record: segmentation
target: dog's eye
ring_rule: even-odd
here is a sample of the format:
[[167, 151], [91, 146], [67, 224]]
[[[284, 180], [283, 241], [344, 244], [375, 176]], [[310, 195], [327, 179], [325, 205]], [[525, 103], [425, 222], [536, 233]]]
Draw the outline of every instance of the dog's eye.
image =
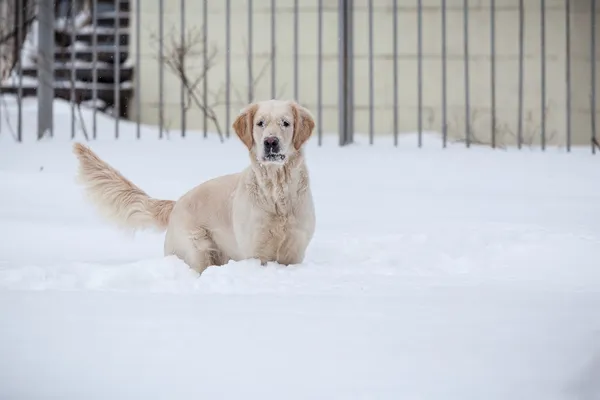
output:
[[264, 121], [260, 120], [262, 121], [258, 121], [256, 125], [262, 128], [263, 126], [264, 128]]
[[284, 120], [283, 122], [282, 120], [282, 125], [285, 127], [289, 127], [290, 125], [290, 123], [289, 122]]

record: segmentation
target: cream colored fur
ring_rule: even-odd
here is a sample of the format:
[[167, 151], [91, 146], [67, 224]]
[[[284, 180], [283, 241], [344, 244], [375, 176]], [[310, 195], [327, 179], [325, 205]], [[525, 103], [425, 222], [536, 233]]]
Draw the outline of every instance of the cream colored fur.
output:
[[175, 205], [175, 201], [152, 199], [143, 191], [124, 177], [116, 170], [102, 160], [86, 146], [76, 142], [74, 146], [74, 151], [80, 161], [78, 175], [79, 182], [84, 185], [87, 196], [97, 207], [103, 216], [122, 228], [134, 230], [145, 229], [156, 229], [163, 230], [167, 228], [170, 215]]
[[[315, 211], [302, 146], [312, 133], [314, 121], [308, 110], [292, 101], [270, 100], [251, 104], [242, 111], [233, 124], [236, 133], [249, 150], [250, 165], [239, 173], [221, 176], [198, 185], [176, 201], [153, 199], [93, 153], [90, 149], [78, 143], [73, 146], [79, 161], [79, 177], [89, 198], [107, 218], [122, 227], [135, 230], [152, 228], [166, 231], [164, 254], [177, 256], [200, 274], [210, 265], [223, 265], [230, 260], [259, 259], [262, 264], [272, 261], [285, 265], [301, 263], [315, 230]], [[264, 158], [262, 142], [266, 136], [274, 136], [279, 139], [283, 160], [269, 161]]]

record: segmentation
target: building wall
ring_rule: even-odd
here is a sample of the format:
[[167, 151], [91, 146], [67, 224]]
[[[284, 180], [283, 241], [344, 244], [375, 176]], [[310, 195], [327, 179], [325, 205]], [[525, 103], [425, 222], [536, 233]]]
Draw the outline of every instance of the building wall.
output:
[[[514, 143], [517, 131], [518, 79], [518, 0], [496, 0], [497, 141], [501, 144]], [[469, 47], [471, 122], [474, 139], [489, 143], [491, 134], [490, 55], [490, 0], [469, 0]], [[566, 135], [565, 24], [564, 0], [546, 0], [547, 139], [549, 143], [564, 144]], [[572, 1], [572, 130], [574, 144], [588, 144], [590, 135], [591, 41], [590, 0]], [[393, 129], [393, 24], [391, 0], [374, 0], [374, 90], [375, 128], [377, 137], [390, 135]], [[399, 131], [408, 132], [417, 130], [417, 3], [398, 0], [398, 71]], [[441, 96], [442, 69], [441, 46], [442, 41], [440, 0], [423, 0], [423, 129], [440, 131], [442, 117]], [[539, 1], [525, 1], [524, 142], [539, 143], [541, 115], [541, 14]], [[465, 102], [463, 48], [463, 0], [447, 0], [447, 66], [448, 132], [451, 137], [465, 137]], [[158, 123], [159, 85], [158, 39], [159, 19], [158, 2], [144, 2], [141, 10], [140, 69], [141, 86], [138, 91], [142, 103], [141, 120], [149, 124]], [[323, 0], [323, 103], [322, 124], [324, 133], [336, 133], [338, 122], [338, 27], [337, 0]], [[301, 0], [299, 8], [299, 101], [317, 113], [317, 0]], [[248, 1], [231, 0], [231, 120], [248, 100]], [[369, 127], [368, 23], [367, 0], [355, 0], [354, 22], [355, 126], [357, 132], [367, 132]], [[217, 104], [214, 108], [225, 131], [225, 1], [209, 1], [207, 19], [209, 53], [215, 51], [214, 65], [208, 72], [209, 103]], [[254, 99], [271, 98], [271, 0], [254, 0], [252, 18], [253, 68], [255, 79], [262, 69], [264, 73], [255, 86]], [[277, 97], [292, 98], [294, 85], [293, 30], [293, 0], [277, 0], [275, 61]], [[180, 82], [174, 73], [165, 68], [164, 92], [165, 122], [167, 129], [177, 129], [181, 126]], [[180, 39], [181, 1], [164, 0], [165, 51], [169, 52]], [[203, 31], [202, 1], [185, 1], [185, 24], [191, 36]], [[202, 70], [202, 42], [192, 49], [186, 64], [190, 77], [195, 78]], [[203, 113], [193, 106], [187, 113], [187, 129], [203, 129]], [[136, 52], [134, 35], [131, 39], [132, 58]], [[209, 120], [208, 129], [215, 130]], [[135, 107], [130, 108], [135, 118]]]

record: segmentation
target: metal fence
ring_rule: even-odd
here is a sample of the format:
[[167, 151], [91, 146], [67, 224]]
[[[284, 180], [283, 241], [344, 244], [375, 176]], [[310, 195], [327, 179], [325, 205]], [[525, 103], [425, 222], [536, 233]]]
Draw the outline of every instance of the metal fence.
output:
[[[54, 135], [53, 98], [67, 99], [71, 106], [71, 136], [75, 138], [82, 107], [92, 108], [92, 124], [83, 134], [92, 141], [98, 134], [98, 114], [114, 114], [114, 137], [119, 139], [124, 118], [135, 122], [135, 135], [141, 138], [143, 125], [157, 125], [160, 138], [175, 131], [183, 136], [200, 130], [206, 136], [214, 132], [225, 138], [230, 136], [232, 119], [245, 102], [278, 97], [294, 98], [313, 110], [317, 121], [316, 135], [320, 144], [327, 131], [337, 133], [340, 146], [353, 142], [357, 131], [365, 134], [370, 143], [389, 137], [395, 146], [404, 133], [414, 132], [417, 147], [423, 146], [426, 133], [439, 132], [444, 148], [453, 141], [497, 147], [564, 146], [566, 150], [583, 145], [597, 152], [597, 16], [596, 0], [363, 0], [246, 0], [160, 0], [149, 2], [138, 0], [36, 0], [0, 0], [0, 70], [3, 74], [2, 94], [17, 96], [16, 141], [23, 138], [22, 98], [37, 95], [37, 136]], [[34, 52], [24, 56], [25, 37], [36, 43]], [[221, 42], [224, 52], [213, 51], [212, 41]], [[24, 83], [24, 77], [36, 82]]]

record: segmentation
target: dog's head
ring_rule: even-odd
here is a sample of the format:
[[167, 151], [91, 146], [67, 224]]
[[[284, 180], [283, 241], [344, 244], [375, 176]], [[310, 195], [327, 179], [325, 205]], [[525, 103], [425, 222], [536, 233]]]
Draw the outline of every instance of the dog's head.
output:
[[267, 164], [284, 165], [291, 156], [300, 151], [301, 147], [311, 135], [315, 125], [313, 117], [307, 109], [293, 101], [269, 100], [253, 103], [244, 108], [233, 123], [233, 128], [238, 136], [256, 158], [257, 162], [263, 165]]

